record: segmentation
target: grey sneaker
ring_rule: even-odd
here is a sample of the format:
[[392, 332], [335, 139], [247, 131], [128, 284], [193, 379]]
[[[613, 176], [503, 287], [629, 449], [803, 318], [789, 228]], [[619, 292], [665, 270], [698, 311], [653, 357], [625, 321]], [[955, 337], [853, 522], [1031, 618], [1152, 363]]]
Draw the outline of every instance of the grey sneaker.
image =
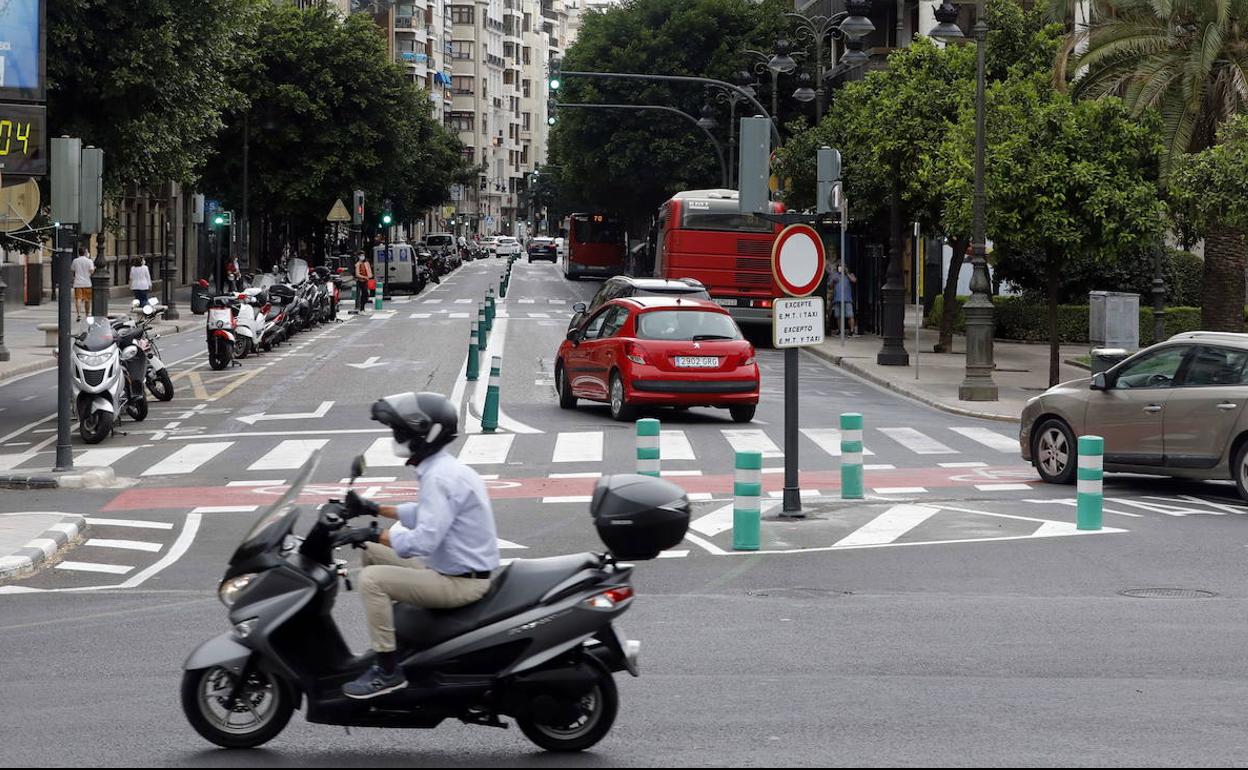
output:
[[343, 687], [343, 694], [349, 698], [358, 699], [370, 699], [405, 688], [408, 684], [401, 670], [388, 674], [378, 665], [373, 665], [358, 678]]

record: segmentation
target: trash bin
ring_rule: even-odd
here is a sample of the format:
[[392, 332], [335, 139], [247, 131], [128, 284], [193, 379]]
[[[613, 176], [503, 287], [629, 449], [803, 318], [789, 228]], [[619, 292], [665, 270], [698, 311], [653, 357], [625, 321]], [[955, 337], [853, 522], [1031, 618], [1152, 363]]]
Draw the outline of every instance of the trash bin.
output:
[[1130, 355], [1127, 350], [1120, 348], [1094, 348], [1091, 352], [1091, 371], [1093, 375], [1105, 372], [1118, 363], [1126, 359]]
[[191, 295], [191, 309], [193, 314], [202, 315], [206, 313], [211, 299], [211, 294], [210, 287], [204, 282], [193, 284]]
[[25, 294], [24, 301], [26, 306], [37, 306], [41, 304], [42, 298], [42, 289], [43, 265], [38, 263], [30, 263], [25, 266]]

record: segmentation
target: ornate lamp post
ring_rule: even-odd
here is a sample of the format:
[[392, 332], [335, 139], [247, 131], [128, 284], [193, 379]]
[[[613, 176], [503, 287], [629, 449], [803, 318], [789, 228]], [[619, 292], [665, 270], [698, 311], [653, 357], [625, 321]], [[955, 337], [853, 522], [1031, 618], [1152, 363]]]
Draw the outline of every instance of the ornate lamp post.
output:
[[[749, 100], [749, 96], [734, 90], [722, 88], [715, 90], [714, 97], [717, 102], [728, 104], [730, 109], [729, 132], [728, 177], [728, 188], [735, 188], [736, 184], [735, 173], [737, 165], [737, 150], [736, 152], [738, 126], [736, 117], [738, 104]], [[751, 96], [756, 95], [753, 76], [747, 71], [741, 70], [732, 76], [733, 83], [748, 92]]]
[[[991, 285], [986, 258], [985, 208], [986, 204], [985, 185], [985, 54], [988, 29], [984, 0], [977, 0], [976, 9], [977, 21], [972, 31], [977, 43], [976, 118], [975, 176], [974, 185], [971, 297], [965, 305], [967, 345], [967, 359], [965, 377], [959, 388], [959, 399], [967, 401], [996, 401], [1000, 392], [993, 379], [994, 309], [990, 294]], [[934, 12], [938, 25], [931, 36], [948, 41], [963, 40], [964, 35], [956, 23], [960, 11], [948, 0]]]
[[787, 74], [795, 70], [798, 64], [790, 53], [791, 47], [789, 42], [783, 38], [776, 42], [776, 53], [770, 54], [747, 48], [744, 53], [754, 58], [753, 68], [756, 73], [761, 75], [766, 74], [770, 75], [771, 81], [771, 119], [778, 135], [779, 127], [778, 102], [778, 77], [783, 73]]
[[[848, 4], [846, 11], [828, 16], [808, 16], [798, 13], [785, 13], [794, 25], [796, 39], [815, 45], [815, 82], [813, 90], [804, 82], [794, 94], [794, 98], [804, 102], [816, 100], [816, 120], [822, 119], [826, 106], [826, 80], [839, 72], [865, 63], [870, 58], [861, 52], [860, 40], [875, 29], [874, 25], [866, 15], [870, 8], [870, 0], [855, 0]], [[848, 47], [838, 67], [829, 67], [832, 58], [825, 56], [825, 44], [835, 40], [852, 41], [859, 44], [852, 56]]]

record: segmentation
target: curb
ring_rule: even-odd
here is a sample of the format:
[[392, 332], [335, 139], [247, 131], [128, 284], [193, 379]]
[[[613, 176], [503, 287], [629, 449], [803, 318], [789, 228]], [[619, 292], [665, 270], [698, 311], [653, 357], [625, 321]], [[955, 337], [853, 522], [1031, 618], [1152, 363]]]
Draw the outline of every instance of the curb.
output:
[[953, 406], [939, 400], [907, 388], [880, 376], [848, 360], [842, 355], [824, 351], [817, 347], [809, 347], [805, 349], [812, 354], [877, 385], [942, 411], [956, 415], [1016, 424], [1021, 423], [1021, 418], [1010, 417]]
[[28, 490], [37, 489], [93, 489], [113, 486], [117, 477], [111, 467], [78, 469], [66, 472], [22, 472], [0, 473], [0, 489]]
[[12, 578], [32, 573], [41, 565], [53, 559], [62, 551], [77, 542], [87, 529], [86, 517], [78, 515], [65, 515], [60, 521], [29, 542], [15, 553], [5, 556], [0, 556], [0, 580]]

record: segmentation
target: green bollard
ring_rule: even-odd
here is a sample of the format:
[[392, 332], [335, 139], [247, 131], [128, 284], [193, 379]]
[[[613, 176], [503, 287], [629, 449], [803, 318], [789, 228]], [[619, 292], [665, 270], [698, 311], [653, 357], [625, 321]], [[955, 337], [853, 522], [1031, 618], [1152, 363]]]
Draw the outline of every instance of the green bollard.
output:
[[499, 297], [503, 299], [507, 298], [507, 281], [505, 277], [500, 279], [499, 288]]
[[740, 451], [736, 454], [734, 492], [733, 527], [733, 550], [742, 550], [755, 551], [760, 549], [761, 529], [762, 459], [762, 453], [758, 451]]
[[374, 309], [378, 311], [383, 310], [384, 288], [384, 279], [379, 277], [376, 281], [376, 292], [374, 298]]
[[466, 370], [466, 379], [469, 381], [477, 381], [479, 376], [479, 335], [478, 324], [474, 321], [471, 325], [470, 342]]
[[487, 323], [492, 333], [492, 331], [494, 322], [496, 315], [495, 299], [492, 287], [488, 290], [485, 301], [486, 303]]
[[637, 474], [657, 477], [661, 476], [660, 465], [660, 450], [661, 424], [659, 420], [651, 418], [647, 418], [636, 421], [636, 442]]
[[841, 499], [864, 499], [863, 449], [863, 435], [864, 419], [861, 413], [843, 413], [840, 418], [841, 440]]
[[486, 317], [484, 304], [478, 304], [478, 311], [479, 345], [481, 351], [485, 351], [488, 347], [489, 328], [486, 323]]
[[1090, 435], [1078, 437], [1077, 495], [1077, 530], [1100, 530], [1102, 526], [1104, 496], [1103, 491], [1103, 463], [1104, 441], [1102, 437]]
[[484, 410], [481, 420], [481, 425], [483, 433], [492, 433], [498, 428], [499, 398], [500, 400], [499, 386], [501, 366], [501, 360], [500, 356], [493, 356]]

